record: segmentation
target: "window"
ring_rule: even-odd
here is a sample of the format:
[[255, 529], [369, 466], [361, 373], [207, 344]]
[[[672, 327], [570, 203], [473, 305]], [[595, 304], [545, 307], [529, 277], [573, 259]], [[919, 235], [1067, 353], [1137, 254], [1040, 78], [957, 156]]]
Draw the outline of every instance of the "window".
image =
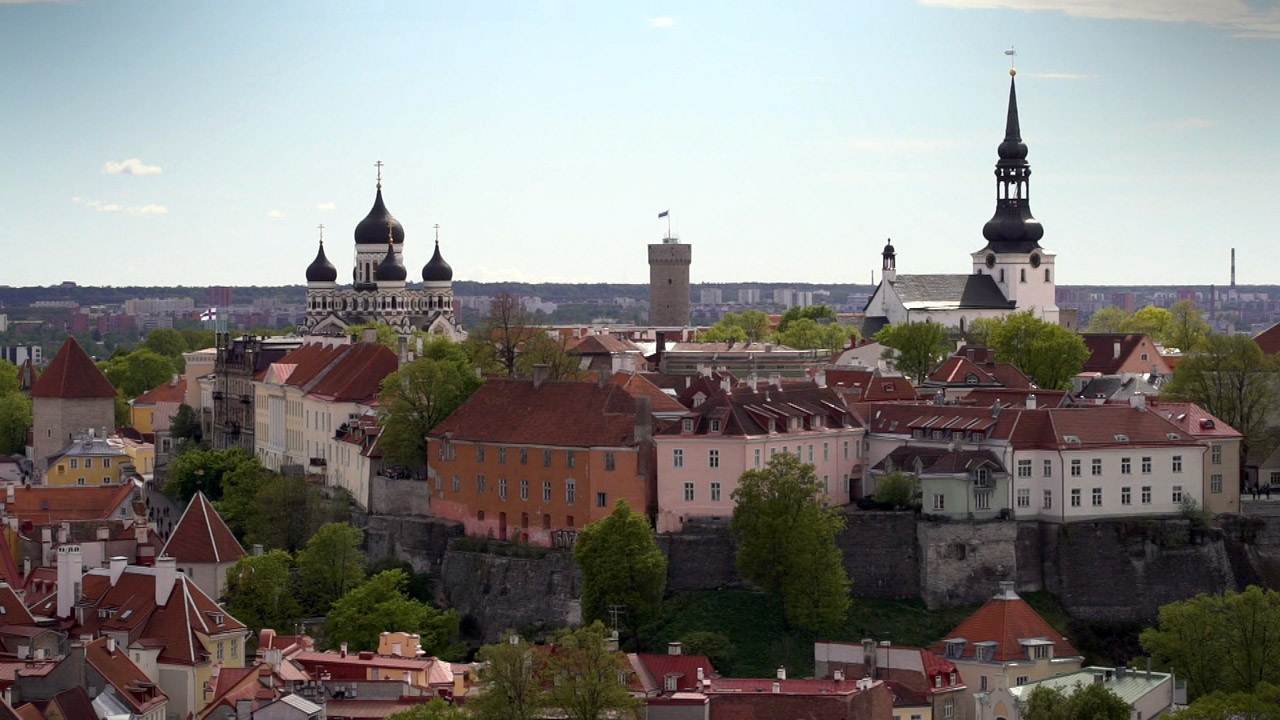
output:
[[1024, 283], [1027, 282], [1026, 277], [1026, 268], [1022, 268], [1020, 271], [1020, 282]]
[[1046, 283], [1051, 282], [1050, 269], [1045, 267], [1044, 272], [1044, 279]]
[[990, 508], [991, 497], [993, 493], [988, 490], [983, 490], [981, 491], [975, 491], [974, 495], [975, 505], [975, 509], [980, 510], [989, 510]]
[[442, 493], [443, 489], [443, 479], [441, 476], [437, 475], [435, 479], [435, 489], [437, 493]]
[[521, 465], [528, 465], [528, 450], [525, 448], [521, 448], [519, 451], [519, 461]]
[[774, 456], [775, 456], [777, 452], [777, 448], [770, 448], [769, 451], [769, 455], [771, 461]]
[[572, 478], [565, 481], [565, 489], [566, 505], [573, 505], [575, 500], [576, 490], [575, 482]]
[[1146, 505], [1151, 503], [1151, 486], [1143, 486], [1141, 489], [1141, 503]]
[[1098, 476], [1102, 475], [1102, 460], [1099, 458], [1093, 458], [1091, 461], [1091, 476]]
[[1052, 490], [1044, 490], [1043, 507], [1045, 509], [1052, 509]]
[[1222, 449], [1221, 445], [1215, 444], [1211, 446], [1211, 460], [1212, 464], [1222, 464]]
[[984, 675], [980, 677], [980, 690], [985, 692], [988, 688], [988, 677]]
[[941, 511], [945, 509], [945, 495], [941, 493], [935, 493], [933, 496], [932, 509], [935, 511]]
[[1073, 459], [1071, 462], [1071, 469], [1070, 473], [1072, 477], [1080, 477], [1082, 472], [1080, 459]]
[[1097, 507], [1102, 506], [1102, 488], [1098, 487], [1092, 488], [1092, 506]]
[[477, 462], [483, 462], [485, 458], [485, 450], [483, 445], [476, 444], [476, 458]]
[[92, 469], [92, 458], [85, 458], [84, 467], [86, 469]]
[[828, 463], [829, 459], [829, 443], [825, 442], [823, 444], [823, 461]]
[[111, 480], [112, 479], [108, 476], [103, 476], [102, 479], [102, 483], [105, 484], [110, 484]]
[[824, 494], [829, 494], [829, 475], [823, 475], [823, 490]]
[[236, 659], [238, 656], [238, 641], [232, 640], [230, 646], [230, 655], [232, 659]]
[[721, 482], [710, 482], [710, 498], [712, 502], [721, 502]]
[[712, 419], [710, 423], [710, 427], [711, 431], [717, 433], [721, 431], [721, 419]]
[[1172, 459], [1172, 472], [1176, 473], [1180, 473], [1183, 471], [1182, 462], [1182, 456], [1178, 455], [1174, 455]]
[[693, 419], [689, 418], [685, 418], [682, 422], [682, 432], [692, 432], [694, 429], [694, 423]]
[[607, 471], [613, 471], [616, 467], [616, 463], [615, 454], [611, 451], [604, 452], [604, 469]]
[[1131, 488], [1126, 486], [1121, 488], [1121, 504], [1126, 506], [1131, 504]]
[[1043, 462], [1043, 477], [1049, 478], [1052, 477], [1052, 461], [1046, 458]]
[[943, 708], [943, 712], [944, 718], [952, 718], [954, 713], [954, 702], [952, 698], [948, 698], [945, 702]]
[[456, 493], [460, 491], [460, 481], [459, 476], [455, 475], [452, 478], [452, 491]]
[[1071, 490], [1071, 507], [1081, 507], [1081, 490], [1077, 488]]
[[1131, 474], [1131, 458], [1125, 457], [1121, 459], [1121, 469], [1120, 471], [1122, 475], [1126, 475]]
[[1143, 457], [1141, 464], [1141, 471], [1143, 475], [1151, 474], [1152, 466], [1152, 461], [1151, 457]]
[[754, 467], [759, 470], [761, 467], [762, 452], [760, 448], [756, 448], [753, 453], [754, 459]]
[[607, 494], [604, 492], [597, 492], [596, 497], [596, 503], [597, 507], [602, 508], [607, 507]]
[[691, 502], [694, 500], [694, 482], [685, 482], [683, 486], [684, 494], [684, 501]]
[[551, 481], [544, 481], [543, 485], [543, 489], [542, 496], [543, 502], [550, 502], [552, 494], [552, 486]]
[[85, 478], [81, 477], [77, 478], [77, 484], [80, 485], [85, 485], [86, 483]]
[[1026, 685], [1029, 681], [1029, 676], [1017, 676], [1016, 681], [1016, 686], [1021, 686]]
[[498, 484], [498, 495], [500, 500], [505, 500], [507, 497], [507, 478], [500, 478]]
[[845, 440], [843, 443], [843, 459], [847, 460], [850, 459], [850, 455], [849, 451], [850, 445], [849, 441]]
[[221, 663], [224, 659], [224, 643], [220, 641], [217, 645], [216, 652], [217, 661]]
[[1017, 467], [1017, 476], [1020, 478], [1028, 478], [1032, 477], [1032, 461], [1029, 459], [1024, 459], [1022, 460], [1018, 460]]
[[543, 449], [543, 467], [551, 467], [551, 463], [552, 453], [550, 449]]
[[684, 468], [684, 456], [683, 449], [679, 448], [673, 448], [673, 468]]
[[507, 457], [507, 447], [499, 447], [498, 452], [498, 460], [499, 464], [505, 464]]
[[1178, 504], [1183, 501], [1183, 489], [1181, 485], [1173, 485], [1172, 488], [1171, 498], [1173, 503]]
[[529, 497], [529, 481], [526, 479], [522, 479], [520, 482], [520, 496], [522, 501], [527, 501]]
[[486, 487], [486, 479], [484, 475], [477, 475], [476, 481], [477, 487], [477, 493], [484, 494]]
[[808, 461], [809, 465], [814, 463], [814, 445], [809, 443], [807, 452], [808, 454]]
[[1221, 474], [1212, 474], [1210, 481], [1210, 493], [1223, 493], [1223, 480]]
[[71, 458], [70, 461], [70, 468], [73, 469], [78, 469], [78, 459], [76, 458]]
[[566, 463], [568, 468], [573, 468], [575, 465], [575, 451], [569, 449], [566, 453]]
[[566, 528], [574, 528], [574, 516], [568, 515], [566, 518]]
[[109, 469], [111, 466], [111, 459], [109, 458], [104, 458], [103, 461], [103, 467]]
[[1021, 488], [1017, 490], [1017, 508], [1030, 508], [1030, 498], [1031, 492], [1029, 488]]
[[720, 464], [719, 450], [715, 449], [711, 449], [708, 453], [708, 464], [709, 468], [719, 468]]

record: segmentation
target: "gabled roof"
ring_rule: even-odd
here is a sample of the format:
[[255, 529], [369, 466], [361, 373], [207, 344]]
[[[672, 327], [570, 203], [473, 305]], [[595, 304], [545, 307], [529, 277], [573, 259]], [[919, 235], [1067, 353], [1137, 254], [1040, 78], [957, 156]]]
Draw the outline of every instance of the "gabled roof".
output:
[[[1127, 360], [1145, 343], [1149, 351], [1148, 363], [1159, 366], [1165, 363], [1150, 338], [1145, 333], [1085, 333], [1081, 336], [1091, 355], [1080, 370], [1081, 374], [1096, 373], [1107, 375], [1118, 374]], [[1118, 343], [1120, 352], [1115, 351]]]
[[639, 347], [627, 340], [618, 338], [609, 334], [593, 334], [584, 338], [567, 352], [572, 355], [593, 355], [637, 353], [643, 352]]
[[[380, 393], [382, 379], [398, 369], [398, 360], [395, 353], [380, 343], [359, 343], [344, 348], [329, 366], [323, 369], [313, 382], [303, 388], [309, 395], [332, 402], [374, 402]], [[289, 384], [294, 384], [292, 375]]]
[[438, 438], [448, 436], [455, 440], [469, 442], [542, 445], [566, 447], [629, 447], [635, 445], [635, 402], [625, 389], [613, 383], [600, 387], [596, 382], [546, 381], [536, 388], [531, 380], [508, 378], [488, 378], [475, 393], [429, 433], [429, 437]]
[[1177, 402], [1154, 399], [1147, 399], [1148, 408], [1189, 435], [1199, 439], [1216, 438], [1241, 438], [1242, 434], [1231, 426], [1194, 403], [1188, 402]]
[[[3, 628], [11, 625], [18, 626], [34, 625], [35, 621], [31, 614], [16, 593], [13, 587], [6, 583], [0, 583], [0, 633], [4, 632]], [[7, 542], [4, 551], [7, 555]], [[0, 542], [3, 542], [2, 536], [0, 536]]]
[[185, 399], [187, 380], [185, 376], [176, 376], [176, 378], [163, 383], [135, 398], [133, 402], [134, 406], [143, 405], [149, 405], [161, 403], [183, 403]]
[[955, 275], [951, 274], [931, 274], [927, 275], [898, 275], [891, 282], [894, 292], [907, 309], [943, 308], [1006, 309], [1016, 307], [1014, 303], [1005, 298], [992, 276], [984, 274]]
[[73, 336], [68, 336], [48, 366], [36, 381], [31, 390], [31, 397], [71, 399], [98, 398], [113, 398], [117, 395], [114, 387]]
[[1280, 323], [1276, 323], [1262, 331], [1253, 337], [1254, 342], [1257, 344], [1264, 354], [1271, 355], [1280, 352]]
[[701, 669], [704, 678], [709, 679], [718, 675], [707, 656], [635, 653], [628, 653], [626, 657], [645, 691], [666, 694], [670, 692], [666, 685], [666, 677], [674, 676], [676, 684], [674, 692], [699, 691], [698, 670]]
[[6, 514], [18, 517], [20, 522], [29, 522], [38, 525], [69, 521], [110, 519], [116, 510], [130, 501], [137, 489], [133, 482], [119, 485], [102, 487], [72, 487], [22, 486], [14, 488], [14, 502], [3, 501]]
[[47, 717], [49, 705], [56, 705], [62, 716], [63, 720], [98, 720], [97, 715], [94, 709], [85, 689], [77, 686], [59, 693], [51, 700], [44, 704], [43, 712]]
[[[729, 391], [720, 391], [705, 400], [702, 404], [687, 415], [686, 419], [693, 421], [692, 433], [700, 435], [755, 436], [766, 435], [773, 431], [783, 433], [822, 432], [833, 428], [856, 427], [856, 421], [845, 405], [837, 391], [806, 382], [756, 390], [745, 386]], [[658, 434], [665, 436], [684, 434], [683, 423], [675, 423]], [[715, 419], [720, 421], [717, 429], [712, 426]]]
[[973, 386], [998, 384], [996, 378], [965, 357], [958, 355], [953, 355], [942, 362], [929, 375], [925, 381], [931, 384], [958, 385], [969, 385]]
[[875, 465], [875, 469], [884, 471], [893, 470], [904, 470], [908, 472], [915, 472], [915, 466], [919, 465], [921, 474], [954, 474], [967, 473], [982, 467], [987, 467], [997, 472], [1005, 472], [1003, 464], [992, 452], [984, 450], [974, 451], [955, 451], [945, 448], [934, 448], [926, 446], [900, 446]]
[[843, 389], [850, 402], [877, 402], [899, 400], [914, 400], [918, 398], [917, 390], [906, 377], [897, 375], [885, 376], [877, 369], [850, 369], [832, 368], [825, 371], [827, 386]]
[[644, 376], [633, 372], [629, 373], [620, 372], [612, 375], [611, 380], [625, 389], [633, 398], [642, 396], [650, 398], [650, 408], [652, 413], [681, 413], [687, 408]]
[[129, 657], [127, 652], [117, 646], [114, 651], [108, 649], [108, 638], [100, 638], [85, 646], [85, 660], [109, 683], [114, 687], [118, 696], [127, 703], [135, 714], [142, 715], [167, 702], [167, 697]]
[[161, 552], [177, 559], [179, 563], [206, 563], [217, 564], [235, 562], [246, 553], [220, 516], [199, 490], [192, 498]]
[[1053, 643], [1055, 658], [1081, 657], [1080, 653], [1059, 633], [1055, 630], [1012, 590], [1005, 590], [991, 599], [947, 634], [943, 640], [934, 646], [934, 651], [943, 654], [947, 639], [965, 639], [964, 650], [960, 657], [970, 659], [975, 658], [975, 643], [996, 642], [991, 660], [998, 662], [1027, 660], [1027, 652], [1019, 641], [1039, 639]]

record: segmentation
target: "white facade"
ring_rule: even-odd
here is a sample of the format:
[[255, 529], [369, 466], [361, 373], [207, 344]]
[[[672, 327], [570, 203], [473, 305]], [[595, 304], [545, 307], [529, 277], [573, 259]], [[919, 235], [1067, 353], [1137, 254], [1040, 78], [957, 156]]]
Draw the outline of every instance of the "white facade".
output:
[[1054, 324], [1058, 324], [1059, 312], [1056, 302], [1056, 269], [1054, 265], [1055, 255], [1042, 249], [1037, 249], [1029, 253], [998, 253], [983, 249], [972, 254], [974, 274], [990, 274], [1006, 298], [1015, 303], [1017, 312], [1032, 310], [1035, 317]]

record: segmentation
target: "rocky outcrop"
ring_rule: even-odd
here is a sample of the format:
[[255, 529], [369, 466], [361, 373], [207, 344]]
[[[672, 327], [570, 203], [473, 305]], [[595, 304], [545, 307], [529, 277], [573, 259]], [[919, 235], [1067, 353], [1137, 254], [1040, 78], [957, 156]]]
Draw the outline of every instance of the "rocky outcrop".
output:
[[511, 557], [495, 554], [452, 550], [446, 554], [441, 568], [440, 581], [444, 601], [461, 614], [464, 631], [484, 644], [498, 641], [508, 630], [525, 631], [532, 627], [562, 627], [581, 623], [581, 577], [569, 551], [549, 551], [542, 557]]

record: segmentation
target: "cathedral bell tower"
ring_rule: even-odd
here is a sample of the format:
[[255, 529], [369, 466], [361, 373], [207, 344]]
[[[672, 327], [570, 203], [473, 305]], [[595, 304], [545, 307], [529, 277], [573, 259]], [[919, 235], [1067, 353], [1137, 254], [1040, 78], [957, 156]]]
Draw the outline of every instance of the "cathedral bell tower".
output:
[[1016, 304], [1017, 311], [1033, 309], [1036, 317], [1054, 323], [1058, 322], [1058, 309], [1056, 305], [1054, 255], [1041, 248], [1039, 241], [1043, 236], [1043, 227], [1031, 214], [1029, 199], [1030, 164], [1027, 160], [1028, 149], [1021, 137], [1014, 76], [1017, 71], [1010, 69], [1011, 78], [1005, 136], [998, 148], [998, 160], [995, 167], [996, 187], [996, 206], [994, 216], [983, 226], [983, 236], [988, 242], [982, 249], [972, 254], [974, 274], [990, 274], [1007, 300]]

